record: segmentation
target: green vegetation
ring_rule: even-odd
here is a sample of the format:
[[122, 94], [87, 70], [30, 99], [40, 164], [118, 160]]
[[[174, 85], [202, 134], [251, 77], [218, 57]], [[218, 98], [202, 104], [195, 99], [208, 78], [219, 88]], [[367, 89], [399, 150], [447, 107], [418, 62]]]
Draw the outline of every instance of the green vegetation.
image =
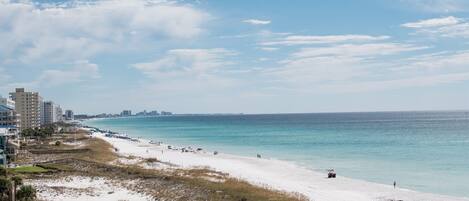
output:
[[48, 170], [38, 166], [22, 166], [20, 167], [12, 168], [11, 171], [15, 173], [44, 173], [50, 171]]
[[[23, 185], [23, 181], [22, 177], [19, 176], [14, 174], [10, 176], [9, 177], [8, 172], [6, 168], [0, 167], [0, 200], [3, 201], [11, 200], [24, 201], [31, 201], [36, 199], [36, 191], [32, 186], [28, 185]], [[17, 191], [18, 186], [19, 187], [21, 188]]]
[[151, 163], [159, 162], [160, 161], [156, 158], [148, 158], [144, 160], [146, 161], [144, 162]]
[[117, 154], [113, 151], [115, 149], [112, 145], [105, 141], [97, 138], [91, 138], [87, 140], [87, 145], [85, 148], [91, 150], [87, 152], [79, 155], [78, 154], [77, 158], [94, 161], [97, 162], [105, 163], [113, 161], [118, 158]]
[[32, 138], [41, 138], [43, 139], [52, 136], [52, 133], [53, 135], [56, 128], [56, 126], [54, 125], [48, 125], [41, 128], [33, 128], [35, 129], [30, 128], [23, 130], [21, 133], [22, 136]]
[[[221, 193], [213, 193], [209, 194], [209, 200], [219, 201], [226, 200], [240, 200], [250, 201], [254, 200], [259, 201], [263, 200], [268, 201], [274, 200], [277, 201], [290, 201], [294, 200], [301, 201], [305, 201], [309, 199], [300, 194], [292, 193], [288, 193], [260, 187], [252, 185], [247, 182], [238, 179], [227, 177], [222, 177], [225, 181], [216, 182], [210, 181], [206, 179], [203, 175], [211, 173], [217, 173], [212, 171], [204, 169], [200, 169], [198, 170], [182, 170], [190, 173], [193, 177], [176, 177], [175, 179], [187, 184], [195, 188], [202, 188], [208, 190], [212, 192], [223, 192]], [[227, 199], [226, 195], [230, 195], [230, 199]], [[199, 174], [198, 178], [193, 176], [198, 174]]]
[[31, 201], [35, 200], [36, 196], [36, 190], [30, 185], [22, 185], [18, 191], [17, 191], [16, 195], [16, 199], [19, 201]]
[[7, 200], [9, 196], [9, 189], [10, 189], [12, 185], [11, 185], [12, 183], [8, 178], [4, 177], [0, 177], [0, 200]]
[[73, 170], [71, 169], [73, 168], [68, 165], [60, 164], [56, 164], [53, 163], [49, 164], [38, 164], [37, 167], [39, 167], [49, 170], [64, 171]]

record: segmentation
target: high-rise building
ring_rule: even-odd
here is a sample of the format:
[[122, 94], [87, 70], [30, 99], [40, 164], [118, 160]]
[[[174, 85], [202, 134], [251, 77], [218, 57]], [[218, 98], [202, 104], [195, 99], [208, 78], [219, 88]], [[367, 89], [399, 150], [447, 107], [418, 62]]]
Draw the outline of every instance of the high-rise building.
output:
[[44, 125], [51, 124], [55, 122], [54, 120], [55, 116], [55, 106], [54, 102], [50, 101], [45, 101], [43, 102], [42, 111], [42, 120], [41, 124]]
[[36, 128], [41, 126], [42, 108], [42, 98], [38, 92], [25, 92], [24, 88], [17, 88], [15, 91], [10, 93], [11, 98], [15, 103], [15, 108], [16, 112], [20, 115], [21, 129], [32, 128]]
[[15, 102], [12, 100], [8, 98], [4, 98], [0, 96], [0, 128], [17, 129], [20, 127], [20, 122], [19, 115], [16, 113], [15, 108]]
[[47, 102], [43, 102], [43, 120], [42, 124], [44, 125], [51, 124], [57, 122], [62, 121], [62, 110], [59, 105], [58, 105], [51, 101], [45, 101]]
[[121, 112], [121, 116], [131, 116], [132, 114], [131, 110], [124, 110]]
[[159, 115], [158, 111], [155, 110], [150, 112], [149, 111], [148, 115], [155, 116]]
[[172, 115], [172, 112], [162, 111], [161, 110], [161, 115]]
[[61, 105], [56, 105], [55, 110], [55, 122], [60, 122], [64, 121], [63, 115], [63, 111], [61, 107], [59, 106]]
[[65, 120], [74, 120], [74, 114], [72, 110], [66, 110], [65, 113]]
[[40, 123], [43, 125], [51, 124], [53, 123], [54, 109], [54, 103], [51, 101], [47, 101], [43, 102], [42, 122]]

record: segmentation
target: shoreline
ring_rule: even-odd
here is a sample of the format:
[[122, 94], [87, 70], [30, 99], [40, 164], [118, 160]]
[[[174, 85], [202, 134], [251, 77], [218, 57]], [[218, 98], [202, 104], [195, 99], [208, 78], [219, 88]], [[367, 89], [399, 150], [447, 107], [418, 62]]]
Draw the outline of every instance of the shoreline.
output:
[[[355, 200], [359, 201], [394, 200], [399, 200], [452, 201], [469, 201], [469, 198], [448, 196], [436, 194], [419, 192], [411, 190], [399, 188], [394, 189], [393, 186], [375, 183], [339, 176], [334, 179], [327, 179], [326, 173], [310, 170], [296, 165], [290, 162], [273, 159], [268, 159], [249, 157], [220, 153], [215, 155], [204, 150], [200, 151], [193, 151], [182, 152], [181, 149], [176, 150], [168, 149], [168, 144], [153, 144], [148, 140], [144, 139], [124, 138], [106, 137], [105, 133], [97, 132], [92, 132], [93, 136], [105, 140], [118, 150], [117, 153], [124, 156], [134, 156], [144, 158], [156, 158], [160, 161], [173, 164], [180, 168], [189, 169], [197, 167], [205, 167], [209, 169], [222, 172], [227, 173], [232, 177], [247, 181], [252, 184], [277, 190], [302, 194], [312, 200], [325, 201], [346, 201]], [[83, 128], [89, 131], [90, 128]]]

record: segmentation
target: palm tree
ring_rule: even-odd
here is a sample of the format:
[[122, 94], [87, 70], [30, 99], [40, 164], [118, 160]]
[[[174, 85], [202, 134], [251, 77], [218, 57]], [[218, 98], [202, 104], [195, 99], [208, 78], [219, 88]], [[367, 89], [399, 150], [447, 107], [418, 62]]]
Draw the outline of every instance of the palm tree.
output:
[[18, 201], [32, 201], [36, 199], [36, 190], [30, 185], [24, 185], [20, 187], [20, 188], [16, 193], [16, 197]]
[[0, 199], [3, 200], [7, 200], [9, 198], [11, 187], [11, 181], [9, 180], [5, 177], [0, 177]]
[[[13, 198], [17, 193], [17, 186], [19, 186], [23, 184], [23, 181], [21, 177], [19, 176], [14, 176], [9, 179], [13, 182], [13, 190], [12, 194]], [[15, 200], [14, 198], [12, 199]]]
[[0, 167], [0, 176], [5, 177], [7, 177], [7, 169], [5, 167], [1, 166]]

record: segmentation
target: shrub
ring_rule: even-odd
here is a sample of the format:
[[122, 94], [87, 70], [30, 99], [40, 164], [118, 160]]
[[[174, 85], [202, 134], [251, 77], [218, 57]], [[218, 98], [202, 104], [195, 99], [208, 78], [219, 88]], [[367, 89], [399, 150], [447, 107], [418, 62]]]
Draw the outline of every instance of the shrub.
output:
[[7, 175], [7, 169], [2, 166], [0, 166], [0, 176], [2, 176], [6, 177]]
[[30, 185], [24, 185], [20, 187], [20, 188], [16, 193], [16, 197], [18, 201], [31, 201], [36, 199], [36, 189], [35, 189]]
[[8, 194], [11, 188], [11, 181], [6, 178], [2, 178], [4, 177], [0, 178], [0, 195], [2, 198], [6, 196], [8, 196]]
[[148, 158], [144, 160], [148, 163], [150, 163], [158, 162], [160, 161], [156, 158]]
[[26, 147], [27, 145], [27, 143], [23, 141], [21, 141], [20, 144], [20, 148], [22, 149]]

